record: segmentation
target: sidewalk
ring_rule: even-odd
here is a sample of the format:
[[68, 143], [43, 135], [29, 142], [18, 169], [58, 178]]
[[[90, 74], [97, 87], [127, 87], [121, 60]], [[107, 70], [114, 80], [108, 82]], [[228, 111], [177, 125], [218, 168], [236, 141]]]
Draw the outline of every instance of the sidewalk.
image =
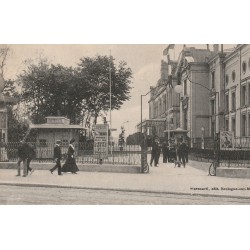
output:
[[[248, 179], [230, 178], [214, 177], [208, 176], [208, 172], [198, 169], [197, 166], [191, 167], [196, 164], [191, 162], [184, 168], [175, 168], [173, 163], [167, 164], [162, 162], [159, 167], [150, 167], [150, 174], [116, 173], [94, 172], [85, 172], [81, 171], [76, 175], [72, 175], [71, 173], [67, 173], [62, 176], [58, 176], [56, 171], [53, 175], [47, 170], [36, 170], [33, 174], [26, 177], [16, 177], [17, 171], [13, 169], [0, 169], [0, 185], [14, 185], [30, 186], [61, 187], [91, 189], [102, 189], [127, 191], [150, 192], [158, 192], [176, 194], [182, 194], [212, 196], [250, 198], [250, 183]], [[203, 169], [206, 170], [206, 165]]]

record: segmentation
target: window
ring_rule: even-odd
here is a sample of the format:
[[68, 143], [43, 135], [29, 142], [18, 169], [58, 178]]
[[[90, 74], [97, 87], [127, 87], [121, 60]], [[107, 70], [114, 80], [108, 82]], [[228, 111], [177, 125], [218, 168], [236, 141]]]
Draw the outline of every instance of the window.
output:
[[4, 112], [0, 112], [0, 128], [6, 128], [6, 113]]
[[247, 126], [246, 121], [247, 123], [246, 116], [244, 113], [242, 116], [242, 123], [241, 121], [242, 125], [242, 129], [241, 134], [242, 136], [246, 136], [246, 130]]
[[39, 146], [44, 147], [48, 146], [46, 145], [47, 143], [46, 144], [46, 139], [40, 139], [39, 142]]
[[211, 115], [214, 115], [215, 113], [215, 100], [211, 100]]
[[236, 76], [236, 74], [234, 70], [232, 73], [232, 80], [234, 83]]
[[229, 120], [227, 118], [225, 121], [225, 131], [229, 131]]
[[246, 72], [246, 66], [247, 68], [246, 63], [244, 60], [242, 63], [242, 70], [244, 75]]
[[166, 109], [166, 95], [164, 95], [163, 100], [163, 110], [165, 113]]
[[244, 106], [246, 105], [246, 85], [242, 85], [244, 86], [241, 86], [241, 105]]
[[229, 96], [227, 93], [225, 96], [225, 112], [229, 112]]
[[187, 80], [184, 80], [184, 96], [187, 95]]
[[236, 127], [236, 121], [234, 116], [232, 119], [232, 133], [233, 131], [235, 135]]
[[235, 92], [233, 92], [232, 95], [232, 111], [235, 111], [236, 109], [236, 105]]
[[229, 81], [229, 76], [227, 75], [226, 74], [225, 79], [226, 85], [228, 85]]
[[215, 86], [215, 72], [213, 71], [211, 75], [212, 80], [211, 78], [212, 82], [211, 80], [212, 86], [210, 87], [214, 88]]
[[62, 146], [66, 146], [70, 143], [68, 143], [68, 139], [63, 139], [62, 142]]

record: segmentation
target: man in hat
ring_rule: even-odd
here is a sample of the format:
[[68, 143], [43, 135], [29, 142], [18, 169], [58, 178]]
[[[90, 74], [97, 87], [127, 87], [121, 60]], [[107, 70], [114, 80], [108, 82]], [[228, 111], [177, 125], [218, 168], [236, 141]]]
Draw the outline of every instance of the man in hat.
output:
[[18, 158], [17, 165], [17, 169], [18, 171], [17, 176], [20, 176], [21, 174], [21, 162], [23, 162], [23, 177], [26, 177], [27, 175], [27, 157], [28, 159], [26, 149], [26, 144], [23, 140], [19, 142], [21, 143], [20, 144], [17, 151]]
[[154, 162], [154, 166], [157, 167], [158, 167], [159, 160], [161, 149], [159, 143], [159, 138], [157, 137], [156, 136], [152, 145], [151, 154], [150, 166], [152, 166], [153, 160]]
[[56, 163], [56, 165], [51, 169], [50, 170], [51, 174], [53, 174], [53, 171], [57, 169], [58, 169], [58, 175], [62, 175], [61, 170], [61, 161], [62, 157], [61, 148], [61, 141], [59, 140], [57, 140], [56, 143], [54, 150], [54, 159]]

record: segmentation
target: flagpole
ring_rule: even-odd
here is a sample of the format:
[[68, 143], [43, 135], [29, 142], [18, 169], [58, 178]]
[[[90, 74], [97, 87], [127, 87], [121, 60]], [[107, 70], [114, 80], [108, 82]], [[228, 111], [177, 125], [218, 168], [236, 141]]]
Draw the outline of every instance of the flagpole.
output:
[[[112, 93], [112, 89], [111, 82], [112, 84], [111, 77], [111, 49], [110, 51], [109, 66], [109, 76], [110, 92], [110, 131], [109, 129], [110, 133], [110, 137], [111, 137], [112, 121], [111, 112], [112, 104], [111, 106], [112, 102], [111, 104]], [[110, 148], [111, 146], [110, 151], [112, 156], [112, 150], [113, 152], [112, 147], [112, 143], [114, 143], [110, 140], [111, 143]]]

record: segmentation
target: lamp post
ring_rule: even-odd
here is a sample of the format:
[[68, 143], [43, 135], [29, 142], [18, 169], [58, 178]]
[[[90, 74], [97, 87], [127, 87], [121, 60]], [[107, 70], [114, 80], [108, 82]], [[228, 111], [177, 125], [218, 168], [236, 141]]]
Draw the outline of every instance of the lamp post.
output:
[[204, 132], [205, 130], [203, 126], [201, 129], [201, 148], [204, 149]]

